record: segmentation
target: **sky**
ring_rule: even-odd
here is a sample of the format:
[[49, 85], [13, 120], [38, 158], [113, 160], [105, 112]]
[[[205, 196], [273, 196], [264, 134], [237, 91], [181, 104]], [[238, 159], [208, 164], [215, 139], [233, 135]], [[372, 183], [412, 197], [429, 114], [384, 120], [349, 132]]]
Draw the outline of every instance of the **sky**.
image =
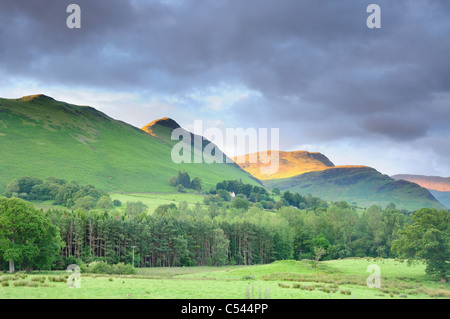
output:
[[[187, 130], [193, 130], [194, 120], [202, 120], [204, 128], [279, 128], [281, 151], [304, 150], [323, 153], [336, 165], [368, 165], [387, 175], [406, 173], [450, 177], [450, 0], [339, 0], [245, 0], [129, 0], [38, 0], [0, 0], [0, 97], [14, 98], [41, 93], [69, 103], [92, 106], [112, 117], [140, 127], [158, 118], [171, 117]], [[66, 7], [73, 2], [81, 7], [81, 29], [68, 29]], [[365, 23], [369, 15], [365, 9], [373, 2], [381, 7], [381, 29], [369, 29]], [[236, 155], [229, 140], [215, 142], [230, 156]]]

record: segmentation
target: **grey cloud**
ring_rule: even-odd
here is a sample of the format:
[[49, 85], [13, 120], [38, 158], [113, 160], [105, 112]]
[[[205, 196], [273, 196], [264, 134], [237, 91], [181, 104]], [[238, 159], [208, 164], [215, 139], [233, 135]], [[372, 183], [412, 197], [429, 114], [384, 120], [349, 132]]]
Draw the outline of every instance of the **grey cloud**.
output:
[[399, 120], [395, 118], [388, 116], [379, 116], [370, 118], [365, 121], [364, 126], [368, 131], [380, 134], [394, 138], [400, 140], [408, 140], [418, 138], [424, 136], [429, 127], [426, 124], [419, 120], [415, 121], [412, 121], [408, 119], [404, 120]]
[[370, 31], [365, 25], [367, 5], [375, 2], [370, 0], [317, 1], [267, 0], [228, 1], [222, 0], [163, 1], [77, 0], [82, 9], [82, 30], [70, 30], [65, 27], [67, 5], [74, 1], [26, 1], [4, 0], [0, 7], [0, 73], [9, 79], [26, 78], [47, 85], [58, 85], [138, 92], [146, 98], [165, 95], [177, 96], [184, 112], [200, 112], [200, 104], [188, 98], [191, 92], [222, 84], [238, 85], [260, 93], [259, 97], [241, 101], [224, 114], [219, 112], [218, 117], [234, 120], [237, 126], [283, 127], [294, 144], [295, 136], [315, 142], [351, 139], [371, 141], [381, 137], [400, 143], [408, 143], [429, 135], [447, 133], [450, 127], [449, 100], [441, 97], [450, 96], [450, 43], [447, 39], [450, 32], [450, 5], [448, 0], [389, 1], [377, 0], [382, 9], [382, 29]]

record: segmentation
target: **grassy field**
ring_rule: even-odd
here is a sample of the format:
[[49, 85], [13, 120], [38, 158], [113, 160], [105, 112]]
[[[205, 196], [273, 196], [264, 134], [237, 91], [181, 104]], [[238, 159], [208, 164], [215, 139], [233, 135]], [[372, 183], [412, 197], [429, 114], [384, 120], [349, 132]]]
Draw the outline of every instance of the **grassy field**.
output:
[[173, 194], [139, 193], [112, 193], [111, 196], [112, 200], [119, 200], [122, 202], [122, 206], [118, 209], [124, 210], [126, 206], [126, 202], [135, 202], [140, 201], [147, 205], [149, 213], [153, 213], [156, 208], [160, 205], [173, 203], [177, 205], [181, 202], [187, 202], [191, 207], [195, 206], [196, 202], [203, 205], [203, 195], [185, 193], [187, 194]]
[[[182, 202], [187, 202], [190, 207], [194, 207], [198, 203], [204, 206], [203, 201], [204, 195], [192, 193], [110, 193], [112, 200], [121, 200], [122, 206], [114, 208], [120, 211], [124, 212], [127, 202], [142, 202], [148, 206], [148, 213], [152, 214], [159, 205], [170, 204], [172, 203], [178, 205]], [[36, 208], [45, 210], [55, 208], [68, 210], [66, 209], [68, 208], [60, 205], [53, 205], [54, 200], [49, 200], [45, 201], [30, 201]]]
[[[443, 284], [426, 275], [422, 264], [409, 267], [405, 264], [391, 259], [347, 259], [321, 262], [317, 269], [313, 269], [308, 261], [279, 261], [272, 264], [249, 266], [154, 268], [137, 269], [136, 275], [125, 276], [82, 274], [80, 289], [68, 289], [65, 280], [68, 275], [63, 272], [47, 272], [31, 274], [1, 275], [0, 298], [62, 298], [93, 299], [97, 298], [118, 299], [152, 298], [165, 299], [195, 299], [199, 298], [212, 299], [328, 299], [371, 299], [382, 298], [393, 299], [418, 298], [422, 299], [435, 298], [450, 298], [450, 287], [448, 283]], [[368, 288], [365, 281], [370, 273], [366, 273], [367, 265], [376, 264], [381, 268], [381, 288]], [[61, 282], [55, 282], [53, 278], [60, 278]]]

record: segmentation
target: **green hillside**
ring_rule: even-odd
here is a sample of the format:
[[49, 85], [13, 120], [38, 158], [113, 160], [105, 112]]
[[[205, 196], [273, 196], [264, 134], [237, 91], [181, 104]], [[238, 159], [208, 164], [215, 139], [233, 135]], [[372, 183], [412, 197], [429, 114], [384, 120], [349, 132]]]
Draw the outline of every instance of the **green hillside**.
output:
[[450, 191], [444, 192], [433, 190], [429, 190], [430, 192], [438, 201], [449, 209], [450, 209]]
[[381, 205], [383, 208], [391, 202], [395, 203], [398, 208], [410, 210], [414, 210], [423, 207], [435, 207], [439, 209], [446, 208], [434, 198], [428, 190], [416, 184], [402, 180], [396, 181], [388, 176], [384, 175], [372, 168], [368, 167], [336, 167], [320, 171], [310, 172], [284, 179], [267, 180], [263, 181], [264, 186], [271, 188], [278, 187], [281, 191], [288, 190], [306, 195], [309, 194], [331, 201], [337, 201], [344, 200], [351, 203], [355, 202], [359, 205], [367, 207], [374, 204]]
[[91, 107], [73, 105], [58, 101], [43, 95], [35, 95], [16, 99], [0, 99], [0, 192], [4, 191], [6, 185], [12, 180], [24, 176], [35, 176], [43, 179], [52, 176], [69, 180], [75, 180], [85, 184], [90, 183], [101, 189], [109, 191], [144, 192], [173, 192], [174, 188], [168, 185], [169, 177], [177, 174], [178, 170], [185, 170], [193, 177], [200, 177], [203, 188], [208, 188], [225, 179], [240, 179], [244, 182], [256, 185], [257, 181], [234, 164], [193, 164], [175, 164], [171, 158], [171, 148], [176, 142], [164, 137], [153, 136], [136, 127], [114, 119]]

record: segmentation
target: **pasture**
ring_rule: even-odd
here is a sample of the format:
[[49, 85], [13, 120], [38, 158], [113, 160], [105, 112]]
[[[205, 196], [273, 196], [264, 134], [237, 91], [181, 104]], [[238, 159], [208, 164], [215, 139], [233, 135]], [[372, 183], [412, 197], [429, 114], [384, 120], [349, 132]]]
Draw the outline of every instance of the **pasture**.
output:
[[[425, 274], [425, 267], [422, 263], [411, 266], [392, 259], [350, 258], [346, 259], [320, 262], [318, 268], [312, 269], [310, 261], [279, 261], [264, 265], [211, 267], [137, 268], [134, 275], [117, 275], [81, 274], [80, 288], [68, 288], [66, 282], [69, 274], [61, 271], [10, 274], [0, 274], [0, 299], [60, 299], [233, 299], [376, 299], [380, 298], [391, 299], [411, 299], [450, 298], [450, 283], [441, 283], [435, 278]], [[381, 273], [381, 288], [369, 288], [365, 282], [370, 274], [366, 271], [370, 264], [379, 265]]]

